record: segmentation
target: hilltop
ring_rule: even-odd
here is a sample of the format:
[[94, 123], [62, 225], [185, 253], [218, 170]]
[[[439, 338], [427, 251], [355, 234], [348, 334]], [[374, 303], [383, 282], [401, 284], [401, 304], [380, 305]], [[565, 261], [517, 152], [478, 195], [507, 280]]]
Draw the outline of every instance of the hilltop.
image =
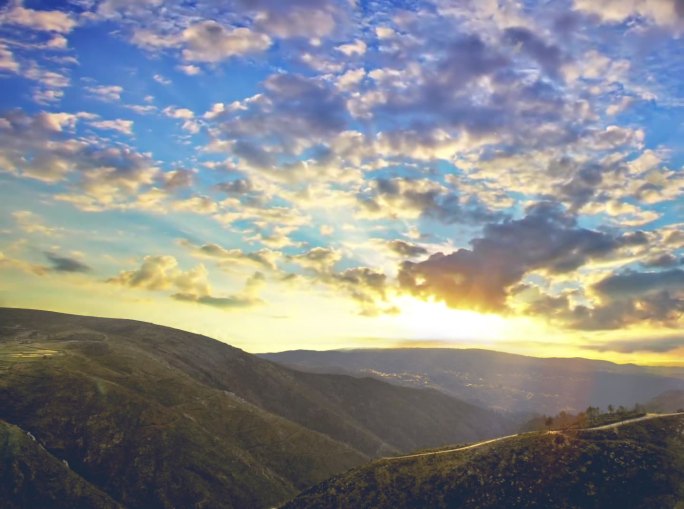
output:
[[[476, 440], [505, 433], [512, 424], [494, 413], [434, 391], [398, 387], [372, 379], [302, 373], [256, 357], [211, 338], [142, 322], [86, 317], [40, 311], [0, 308], [0, 419], [17, 429], [36, 438], [42, 456], [49, 454], [55, 461], [30, 463], [36, 479], [43, 477], [60, 482], [47, 467], [56, 461], [93, 488], [128, 508], [215, 507], [268, 507], [290, 498], [301, 490], [374, 457], [454, 442]], [[25, 494], [30, 486], [12, 468], [2, 471], [3, 481]]]
[[340, 508], [445, 508], [466, 507], [474, 509], [506, 508], [521, 509], [546, 507], [561, 508], [653, 508], [670, 509], [684, 505], [684, 414], [626, 423], [615, 428], [561, 432], [539, 432], [514, 436], [458, 451], [399, 458], [386, 458], [335, 477], [305, 492], [283, 507], [287, 509]]

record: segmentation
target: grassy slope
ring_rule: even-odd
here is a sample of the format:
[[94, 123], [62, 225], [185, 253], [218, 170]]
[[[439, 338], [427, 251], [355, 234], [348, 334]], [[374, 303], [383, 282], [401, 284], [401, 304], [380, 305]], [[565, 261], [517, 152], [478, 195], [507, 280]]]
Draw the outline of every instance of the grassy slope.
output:
[[[90, 341], [86, 335], [73, 340], [73, 334], [62, 339], [25, 339], [21, 342], [2, 341], [0, 359], [6, 368], [0, 377], [0, 417], [32, 432], [52, 454], [68, 461], [72, 469], [128, 507], [191, 507], [200, 504], [210, 507], [263, 507], [277, 503], [303, 488], [363, 461], [365, 457], [350, 447], [270, 413], [221, 390], [206, 386], [139, 349], [112, 341]], [[47, 356], [25, 357], [37, 348], [52, 351]]]
[[67, 459], [73, 469], [130, 507], [172, 507], [205, 503], [212, 507], [261, 507], [284, 500], [304, 488], [365, 461], [370, 456], [498, 435], [506, 431], [506, 425], [494, 414], [431, 391], [400, 388], [369, 379], [308, 374], [290, 370], [203, 336], [135, 321], [102, 319], [26, 310], [0, 309], [0, 417], [33, 432], [57, 457]]
[[5, 509], [20, 509], [30, 507], [35, 508], [70, 509], [74, 507], [86, 507], [98, 509], [123, 509], [120, 505], [103, 492], [80, 477], [59, 460], [45, 450], [24, 431], [3, 421], [0, 421], [0, 479], [14, 479], [14, 483], [0, 482], [0, 505]]
[[0, 322], [19, 323], [28, 328], [37, 327], [47, 336], [61, 335], [67, 330], [84, 331], [85, 337], [92, 337], [92, 330], [148, 354], [181, 371], [204, 385], [231, 392], [261, 408], [350, 445], [368, 456], [376, 456], [423, 447], [500, 435], [511, 429], [513, 425], [496, 414], [433, 391], [402, 388], [382, 383], [372, 379], [360, 379], [346, 376], [316, 375], [288, 369], [209, 338], [165, 327], [128, 320], [112, 320], [24, 310], [0, 309]]
[[391, 461], [383, 460], [350, 471], [325, 482], [305, 492], [283, 507], [287, 509], [336, 508], [459, 508], [602, 508], [609, 507], [632, 508], [684, 508], [684, 415], [625, 425], [617, 430], [578, 432], [571, 434], [538, 434], [521, 436], [475, 449], [442, 455]]

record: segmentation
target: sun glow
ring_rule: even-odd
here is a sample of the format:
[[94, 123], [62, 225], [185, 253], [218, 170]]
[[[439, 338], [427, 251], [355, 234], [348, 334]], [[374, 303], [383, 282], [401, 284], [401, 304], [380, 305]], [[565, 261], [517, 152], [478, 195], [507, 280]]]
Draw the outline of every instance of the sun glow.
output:
[[485, 314], [467, 310], [450, 309], [445, 303], [433, 300], [425, 301], [409, 297], [398, 297], [395, 302], [402, 314], [396, 319], [405, 327], [406, 336], [414, 338], [422, 338], [490, 342], [504, 339], [511, 336], [511, 320], [496, 314]]

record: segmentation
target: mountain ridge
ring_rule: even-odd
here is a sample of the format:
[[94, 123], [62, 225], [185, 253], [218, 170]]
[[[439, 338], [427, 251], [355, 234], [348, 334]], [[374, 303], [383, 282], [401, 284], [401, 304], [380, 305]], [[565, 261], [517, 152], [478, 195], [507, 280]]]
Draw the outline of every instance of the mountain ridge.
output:
[[562, 410], [579, 411], [591, 406], [623, 405], [629, 406], [646, 401], [667, 390], [684, 389], [684, 369], [681, 374], [674, 368], [658, 368], [634, 365], [625, 365], [580, 358], [540, 358], [480, 349], [454, 349], [407, 348], [403, 349], [357, 349], [322, 351], [299, 350], [259, 355], [264, 358], [298, 369], [321, 373], [343, 373], [353, 376], [371, 376], [402, 386], [431, 387], [463, 400], [500, 411], [555, 414]]
[[125, 506], [144, 509], [190, 506], [203, 500], [213, 507], [265, 507], [274, 505], [310, 485], [376, 456], [501, 434], [513, 424], [491, 412], [431, 390], [402, 388], [371, 379], [303, 373], [263, 360], [211, 338], [138, 321], [79, 316], [2, 307], [0, 321], [0, 418], [35, 435], [51, 454], [67, 460], [75, 472]]

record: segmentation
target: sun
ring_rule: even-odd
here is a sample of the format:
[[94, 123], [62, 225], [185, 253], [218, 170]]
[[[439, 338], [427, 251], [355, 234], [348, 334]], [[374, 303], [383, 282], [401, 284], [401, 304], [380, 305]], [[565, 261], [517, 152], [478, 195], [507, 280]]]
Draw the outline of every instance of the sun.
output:
[[486, 342], [501, 340], [510, 337], [511, 325], [510, 320], [497, 314], [485, 314], [468, 310], [454, 309], [450, 308], [443, 302], [431, 300], [426, 301], [406, 296], [396, 297], [395, 304], [401, 311], [397, 320], [404, 330], [405, 336], [416, 339], [455, 340], [463, 341]]

